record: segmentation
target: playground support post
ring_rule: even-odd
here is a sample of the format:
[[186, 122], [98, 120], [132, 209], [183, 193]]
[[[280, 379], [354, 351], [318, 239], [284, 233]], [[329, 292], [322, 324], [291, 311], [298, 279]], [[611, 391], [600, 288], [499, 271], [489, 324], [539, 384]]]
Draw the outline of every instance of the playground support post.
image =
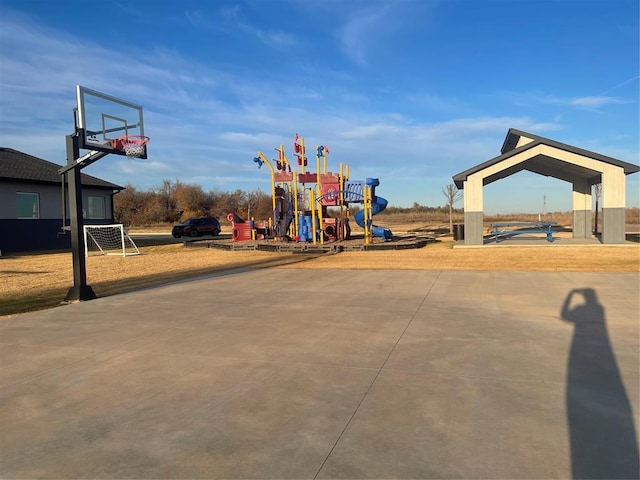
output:
[[284, 167], [288, 167], [290, 171], [291, 170], [290, 163], [285, 155], [284, 146], [282, 143], [279, 148], [274, 150], [278, 151], [279, 155], [279, 160], [281, 163], [283, 167], [283, 171], [285, 171]]
[[314, 191], [313, 187], [309, 187], [309, 201], [311, 210], [312, 218], [312, 229], [313, 241], [313, 245], [317, 244], [316, 234], [317, 234], [316, 225], [316, 221], [315, 198]]
[[373, 216], [372, 207], [373, 203], [372, 194], [372, 188], [368, 186], [367, 205], [367, 212], [368, 216], [367, 229], [366, 234], [367, 232], [368, 243], [372, 243], [373, 237], [372, 229], [373, 225]]
[[[341, 161], [339, 164], [339, 211], [340, 225], [342, 226], [345, 224], [344, 219], [345, 221], [344, 208], [344, 188], [345, 182], [343, 172], [343, 164]], [[339, 236], [344, 237], [344, 235], [342, 234]]]
[[[318, 229], [320, 233], [320, 243], [324, 244], [322, 232], [322, 218], [320, 196], [321, 198], [322, 192], [320, 162], [320, 146], [316, 146], [316, 185], [315, 202], [312, 207], [314, 210], [317, 209], [318, 221]], [[316, 243], [315, 230], [315, 220], [314, 223], [314, 244]]]
[[365, 244], [369, 244], [369, 236], [368, 232], [369, 226], [369, 220], [368, 197], [370, 192], [368, 186], [363, 187], [363, 192], [364, 226]]
[[372, 207], [372, 202], [371, 187], [366, 185], [363, 188], [364, 227], [365, 245], [370, 244], [372, 239], [371, 236]]
[[257, 154], [262, 161], [267, 164], [270, 170], [271, 174], [271, 185], [272, 209], [275, 213], [276, 208], [275, 189], [275, 172], [273, 167], [270, 162], [262, 153], [263, 152], [258, 151]]
[[320, 148], [318, 145], [316, 148], [316, 171], [317, 183], [320, 184], [321, 180], [321, 168], [320, 158], [321, 158], [319, 154], [320, 152]]
[[327, 172], [327, 156], [328, 150], [326, 146], [324, 146], [323, 149], [323, 154], [324, 164], [323, 172], [326, 176]]
[[320, 146], [316, 147], [316, 163], [317, 169], [316, 178], [317, 196], [318, 199], [321, 195], [322, 190], [321, 181], [320, 160], [320, 156], [318, 155], [320, 147], [318, 147]]
[[294, 230], [292, 238], [297, 236], [299, 232], [299, 224], [298, 211], [299, 213], [298, 204], [298, 186], [297, 171], [294, 170], [293, 175], [293, 184], [294, 206], [294, 211], [293, 220]]
[[320, 200], [320, 194], [319, 192], [317, 199], [316, 204], [318, 215], [318, 224], [320, 243], [322, 245], [324, 245], [324, 236], [323, 232], [324, 232], [323, 222], [322, 203]]
[[341, 161], [339, 164], [339, 182], [340, 196], [339, 198], [341, 206], [344, 202], [344, 183], [345, 181], [343, 171], [343, 164]]

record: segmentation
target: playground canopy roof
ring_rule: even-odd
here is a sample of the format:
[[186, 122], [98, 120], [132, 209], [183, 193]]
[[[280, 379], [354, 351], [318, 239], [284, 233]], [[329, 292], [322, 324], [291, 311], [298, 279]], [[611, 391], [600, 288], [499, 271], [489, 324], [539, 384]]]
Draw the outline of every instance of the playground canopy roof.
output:
[[[508, 132], [502, 147], [500, 155], [487, 161], [453, 176], [453, 180], [459, 189], [463, 189], [465, 180], [471, 175], [500, 163], [514, 156], [532, 149], [539, 145], [544, 145], [623, 168], [625, 175], [640, 171], [640, 166], [603, 155], [512, 128]], [[584, 178], [590, 184], [601, 183], [601, 172], [594, 170], [550, 156], [532, 153], [530, 158], [492, 174], [483, 179], [483, 185], [487, 185], [523, 170], [568, 181], [577, 178]]]

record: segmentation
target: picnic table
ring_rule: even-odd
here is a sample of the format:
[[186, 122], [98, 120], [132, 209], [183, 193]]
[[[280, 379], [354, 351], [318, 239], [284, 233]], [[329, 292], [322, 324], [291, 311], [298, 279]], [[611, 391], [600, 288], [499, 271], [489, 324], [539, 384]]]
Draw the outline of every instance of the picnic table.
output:
[[491, 224], [492, 230], [490, 234], [495, 238], [495, 242], [498, 243], [499, 239], [522, 234], [541, 233], [545, 234], [548, 242], [554, 242], [552, 227], [557, 224], [554, 222], [496, 222]]

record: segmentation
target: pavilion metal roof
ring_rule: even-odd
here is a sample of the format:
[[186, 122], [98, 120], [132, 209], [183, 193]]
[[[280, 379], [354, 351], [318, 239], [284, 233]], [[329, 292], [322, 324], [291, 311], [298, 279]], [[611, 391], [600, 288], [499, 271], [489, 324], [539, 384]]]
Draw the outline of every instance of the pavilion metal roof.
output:
[[[586, 157], [623, 168], [626, 175], [640, 171], [640, 166], [546, 138], [519, 130], [511, 128], [508, 132], [502, 147], [500, 155], [453, 176], [454, 182], [459, 189], [463, 188], [464, 182], [469, 176], [535, 147], [539, 145], [545, 145]], [[600, 182], [600, 172], [545, 155], [536, 154], [512, 167], [507, 168], [483, 179], [484, 186], [523, 170], [568, 181], [576, 177], [583, 178], [593, 184]], [[519, 141], [522, 136], [533, 140], [517, 148]]]

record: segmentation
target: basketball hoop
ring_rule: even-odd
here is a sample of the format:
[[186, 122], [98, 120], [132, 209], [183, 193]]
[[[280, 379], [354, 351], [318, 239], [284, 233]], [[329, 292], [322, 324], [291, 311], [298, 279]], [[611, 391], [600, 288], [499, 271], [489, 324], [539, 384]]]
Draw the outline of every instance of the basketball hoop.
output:
[[121, 150], [123, 150], [129, 159], [136, 158], [143, 156], [145, 152], [145, 148], [146, 144], [150, 141], [150, 138], [146, 136], [136, 135], [125, 135], [117, 138], [117, 143]]

